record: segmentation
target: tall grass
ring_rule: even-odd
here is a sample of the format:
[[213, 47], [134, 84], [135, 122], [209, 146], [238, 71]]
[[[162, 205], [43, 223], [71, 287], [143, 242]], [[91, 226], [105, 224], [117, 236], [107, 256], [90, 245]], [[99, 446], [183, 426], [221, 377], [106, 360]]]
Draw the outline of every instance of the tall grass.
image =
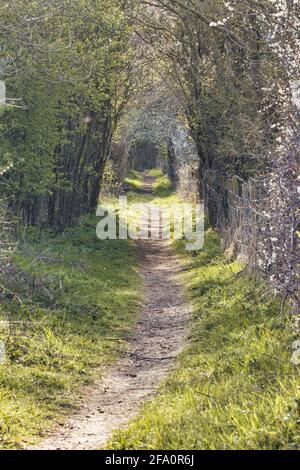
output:
[[97, 239], [95, 229], [98, 220], [94, 217], [87, 217], [76, 227], [56, 236], [47, 232], [40, 234], [33, 230], [28, 236], [27, 242], [21, 246], [14, 260], [19, 272], [10, 289], [19, 296], [1, 303], [0, 310], [0, 320], [9, 319], [14, 322], [10, 332], [3, 325], [0, 329], [0, 339], [6, 343], [6, 363], [0, 366], [0, 449], [20, 448], [30, 442], [34, 442], [42, 431], [52, 426], [54, 422], [63, 420], [64, 414], [70, 410], [78, 398], [78, 390], [80, 386], [101, 377], [101, 367], [114, 361], [118, 355], [118, 350], [123, 347], [122, 338], [132, 328], [141, 299], [141, 289], [134, 246], [130, 241], [107, 240], [101, 241]]
[[292, 327], [288, 315], [281, 314], [278, 300], [250, 278], [241, 273], [241, 266], [235, 261], [226, 259], [221, 252], [219, 238], [211, 229], [207, 229], [204, 249], [196, 254], [185, 254], [182, 241], [177, 244], [186, 268], [183, 275], [188, 297], [194, 306], [194, 316], [190, 329], [190, 339], [189, 344], [178, 360], [176, 369], [160, 388], [157, 396], [145, 405], [137, 418], [133, 420], [127, 429], [115, 434], [109, 445], [111, 449], [270, 449], [300, 449], [300, 393], [299, 368], [290, 363], [292, 335]]

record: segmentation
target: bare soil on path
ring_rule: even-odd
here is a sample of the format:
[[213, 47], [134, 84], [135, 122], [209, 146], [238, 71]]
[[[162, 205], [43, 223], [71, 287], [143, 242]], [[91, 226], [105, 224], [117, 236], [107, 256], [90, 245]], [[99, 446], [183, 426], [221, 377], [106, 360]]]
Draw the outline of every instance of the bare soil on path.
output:
[[[83, 388], [76, 410], [66, 421], [63, 425], [53, 430], [43, 442], [34, 448], [41, 450], [89, 450], [102, 448], [110, 438], [114, 430], [124, 428], [130, 419], [137, 414], [142, 404], [154, 394], [158, 386], [171, 370], [177, 357], [186, 341], [187, 324], [191, 314], [191, 309], [184, 298], [178, 276], [182, 268], [180, 261], [168, 241], [156, 240], [136, 241], [141, 263], [140, 271], [144, 284], [144, 304], [140, 312], [136, 326], [128, 339], [128, 349], [122, 356], [115, 365], [107, 368], [99, 382], [90, 387]], [[153, 178], [145, 175], [144, 192], [151, 192]]]

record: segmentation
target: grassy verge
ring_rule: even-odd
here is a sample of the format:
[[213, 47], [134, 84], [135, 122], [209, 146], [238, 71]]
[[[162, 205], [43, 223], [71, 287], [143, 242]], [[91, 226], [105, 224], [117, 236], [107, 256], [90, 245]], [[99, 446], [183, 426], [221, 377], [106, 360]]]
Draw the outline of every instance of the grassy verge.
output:
[[157, 177], [156, 178], [156, 179], [153, 190], [153, 195], [157, 198], [170, 198], [171, 196], [175, 196], [174, 188], [173, 188], [171, 183], [167, 176], [161, 173], [160, 170], [156, 170], [156, 173], [152, 172], [153, 176]]
[[201, 252], [189, 254], [183, 252], [182, 243], [178, 247], [186, 264], [184, 278], [188, 293], [194, 306], [194, 319], [192, 323], [190, 344], [179, 359], [175, 370], [160, 388], [156, 397], [145, 405], [139, 415], [125, 431], [117, 432], [109, 444], [110, 449], [298, 449], [300, 445], [300, 400], [299, 369], [290, 363], [292, 334], [289, 318], [279, 315], [279, 302], [267, 294], [263, 287], [256, 285], [254, 281], [240, 274], [241, 267], [238, 263], [227, 260], [221, 253], [219, 239], [210, 228], [206, 233], [205, 246]]
[[99, 366], [112, 362], [118, 354], [124, 335], [132, 328], [141, 298], [141, 292], [134, 247], [130, 241], [98, 241], [95, 231], [97, 220], [94, 216], [83, 219], [80, 225], [58, 236], [46, 232], [41, 235], [33, 231], [15, 256], [15, 267], [5, 280], [0, 307], [0, 320], [10, 320], [10, 325], [1, 322], [0, 339], [6, 343], [6, 362], [0, 366], [0, 449], [21, 448], [25, 443], [33, 442], [42, 430], [51, 426], [56, 419], [61, 420], [73, 405], [80, 385], [91, 381], [100, 375]]
[[124, 181], [124, 185], [128, 190], [133, 191], [137, 191], [141, 189], [143, 184], [143, 174], [140, 172], [133, 170], [131, 170], [128, 174]]

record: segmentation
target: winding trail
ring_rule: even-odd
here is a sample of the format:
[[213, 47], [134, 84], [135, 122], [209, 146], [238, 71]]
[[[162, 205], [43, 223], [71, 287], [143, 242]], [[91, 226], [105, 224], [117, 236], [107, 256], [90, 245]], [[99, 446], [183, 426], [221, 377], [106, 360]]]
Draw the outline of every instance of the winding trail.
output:
[[[181, 350], [186, 338], [186, 326], [191, 314], [191, 309], [184, 299], [181, 286], [177, 278], [182, 267], [178, 258], [167, 241], [147, 241], [136, 241], [141, 263], [140, 273], [144, 282], [145, 301], [134, 330], [128, 338], [128, 352], [124, 352], [117, 364], [108, 368], [99, 382], [90, 387], [83, 389], [82, 397], [77, 406], [78, 411], [68, 418], [65, 424], [52, 432], [43, 442], [34, 448], [41, 450], [87, 450], [98, 449], [104, 446], [111, 436], [114, 430], [123, 428], [133, 416], [137, 414], [142, 404], [154, 394], [158, 386], [172, 368], [174, 360]], [[149, 193], [152, 189], [153, 178], [146, 175], [143, 190]]]

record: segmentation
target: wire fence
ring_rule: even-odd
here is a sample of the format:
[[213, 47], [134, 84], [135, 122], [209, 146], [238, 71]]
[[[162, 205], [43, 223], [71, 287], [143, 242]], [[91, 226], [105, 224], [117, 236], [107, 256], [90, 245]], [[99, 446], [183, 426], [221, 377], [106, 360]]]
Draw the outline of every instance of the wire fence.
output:
[[204, 175], [203, 192], [206, 213], [211, 224], [216, 227], [221, 235], [223, 246], [229, 255], [239, 257], [256, 276], [267, 278], [278, 293], [282, 293], [284, 298], [292, 298], [297, 308], [299, 304], [298, 294], [299, 290], [299, 276], [297, 276], [297, 248], [295, 244], [295, 211], [288, 199], [288, 195], [286, 201], [279, 199], [277, 211], [276, 205], [268, 188], [268, 182], [263, 179], [250, 178], [247, 182], [237, 176], [228, 177], [215, 170], [207, 170]]

